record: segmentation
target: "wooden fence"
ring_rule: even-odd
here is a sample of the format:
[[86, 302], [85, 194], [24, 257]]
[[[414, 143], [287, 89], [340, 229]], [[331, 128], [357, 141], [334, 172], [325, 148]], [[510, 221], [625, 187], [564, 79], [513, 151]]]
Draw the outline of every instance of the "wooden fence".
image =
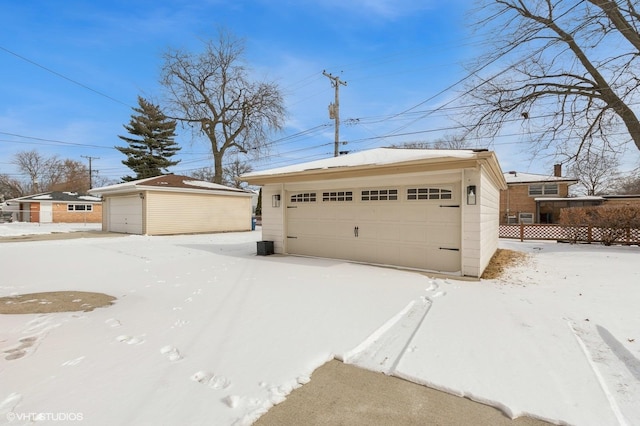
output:
[[640, 244], [640, 229], [630, 228], [622, 229], [591, 227], [593, 226], [565, 226], [550, 224], [522, 224], [518, 225], [499, 225], [499, 237], [503, 238], [520, 239], [520, 241], [529, 240], [551, 240], [573, 242], [585, 242], [587, 243], [598, 242], [633, 245]]

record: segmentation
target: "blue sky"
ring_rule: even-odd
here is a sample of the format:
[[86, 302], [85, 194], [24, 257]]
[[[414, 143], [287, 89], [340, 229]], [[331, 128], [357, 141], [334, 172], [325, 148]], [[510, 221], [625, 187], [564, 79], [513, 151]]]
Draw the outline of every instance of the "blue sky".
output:
[[[430, 141], [454, 132], [457, 125], [451, 118], [453, 111], [434, 110], [459, 97], [462, 85], [450, 87], [467, 75], [464, 66], [486, 44], [482, 35], [473, 35], [468, 29], [468, 0], [346, 0], [288, 0], [210, 0], [44, 1], [26, 0], [2, 3], [0, 15], [0, 172], [19, 177], [10, 162], [15, 152], [36, 149], [45, 154], [87, 162], [82, 156], [98, 157], [92, 163], [101, 176], [116, 180], [132, 172], [120, 163], [125, 157], [113, 147], [124, 143], [116, 136], [126, 134], [123, 125], [129, 122], [139, 95], [162, 105], [163, 92], [158, 83], [162, 52], [169, 47], [199, 52], [205, 39], [215, 39], [221, 25], [246, 41], [246, 58], [255, 78], [276, 81], [283, 90], [288, 113], [285, 130], [272, 136], [273, 148], [269, 156], [252, 163], [256, 170], [333, 156], [334, 129], [326, 108], [335, 95], [329, 79], [322, 75], [323, 69], [348, 83], [340, 88], [341, 140], [348, 142], [342, 150], [353, 151], [414, 141]], [[552, 158], [532, 163], [521, 145], [526, 136], [515, 133], [495, 141], [490, 147], [496, 151], [503, 169], [545, 173], [551, 172]], [[192, 170], [212, 164], [207, 140], [193, 138], [189, 131], [182, 131], [176, 140], [182, 145], [181, 163], [170, 170], [178, 174], [189, 174]], [[477, 147], [488, 147], [488, 141], [473, 141]]]

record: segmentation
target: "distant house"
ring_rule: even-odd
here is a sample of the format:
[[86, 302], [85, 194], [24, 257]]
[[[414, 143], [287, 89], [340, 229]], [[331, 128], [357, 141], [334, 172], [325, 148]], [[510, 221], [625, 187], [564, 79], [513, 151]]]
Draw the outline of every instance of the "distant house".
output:
[[101, 198], [95, 196], [73, 192], [52, 191], [8, 200], [6, 202], [13, 214], [13, 220], [23, 222], [52, 223], [100, 223], [102, 219], [102, 202]]
[[640, 208], [640, 194], [635, 194], [631, 195], [603, 195], [602, 197], [606, 205], [616, 205], [621, 206], [619, 205], [634, 206]]
[[89, 190], [92, 194], [101, 195], [103, 199], [102, 231], [110, 232], [150, 235], [162, 235], [238, 231], [249, 231], [252, 226], [252, 201], [253, 193], [239, 189], [199, 180], [187, 176], [173, 175], [163, 175]]
[[581, 207], [602, 204], [602, 197], [569, 197], [569, 186], [579, 183], [577, 179], [563, 177], [561, 165], [556, 164], [552, 175], [535, 174], [512, 171], [503, 174], [507, 184], [507, 189], [500, 192], [500, 224], [508, 224], [557, 223], [561, 208], [570, 207]]
[[327, 159], [245, 174], [239, 178], [253, 185], [262, 185], [262, 237], [265, 242], [272, 242], [274, 253], [322, 257], [435, 271], [455, 275], [480, 277], [497, 248], [499, 193], [506, 185], [495, 154], [485, 150], [444, 150], [379, 148]]

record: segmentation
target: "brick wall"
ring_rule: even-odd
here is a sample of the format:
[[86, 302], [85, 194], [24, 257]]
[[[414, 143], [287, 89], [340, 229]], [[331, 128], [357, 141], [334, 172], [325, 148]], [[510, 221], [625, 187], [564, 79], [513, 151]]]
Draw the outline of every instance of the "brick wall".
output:
[[[508, 186], [508, 189], [500, 192], [500, 224], [507, 224], [507, 209], [510, 216], [516, 216], [517, 222], [519, 213], [530, 213], [534, 214], [534, 221], [538, 222], [536, 217], [535, 219], [536, 207], [535, 199], [544, 197], [540, 195], [532, 196], [529, 195], [529, 184], [513, 184]], [[564, 183], [558, 183], [558, 194], [551, 197], [567, 197], [569, 192], [568, 184]]]
[[53, 222], [58, 223], [102, 223], [102, 204], [94, 204], [91, 212], [83, 211], [68, 211], [67, 203], [53, 203], [52, 210]]
[[638, 207], [640, 207], [640, 198], [628, 198], [624, 199], [616, 198], [609, 198], [605, 200], [605, 205], [617, 205], [615, 206], [624, 205]]

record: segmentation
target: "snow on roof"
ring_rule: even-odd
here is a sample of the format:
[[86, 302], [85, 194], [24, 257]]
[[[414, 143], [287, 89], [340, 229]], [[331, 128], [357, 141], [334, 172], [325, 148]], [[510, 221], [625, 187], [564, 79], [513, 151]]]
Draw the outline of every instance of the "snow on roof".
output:
[[22, 201], [27, 202], [31, 201], [35, 202], [47, 200], [52, 200], [58, 202], [75, 202], [79, 201], [94, 202], [102, 202], [101, 198], [89, 195], [72, 192], [53, 191], [49, 192], [43, 193], [20, 197], [12, 199], [11, 201]]
[[210, 189], [229, 190], [244, 192], [244, 190], [237, 188], [230, 187], [210, 182], [205, 181], [191, 180], [183, 180], [183, 184], [188, 186], [192, 186], [206, 188]]
[[560, 181], [567, 182], [577, 182], [577, 180], [572, 178], [564, 177], [558, 177], [551, 175], [534, 174], [530, 173], [525, 173], [512, 171], [503, 174], [507, 183], [507, 184], [516, 183], [546, 182], [556, 182]]
[[536, 201], [602, 201], [604, 198], [600, 196], [578, 196], [576, 197], [537, 197], [533, 199]]
[[382, 165], [414, 161], [426, 159], [445, 158], [473, 159], [477, 154], [472, 150], [447, 150], [425, 149], [385, 148], [377, 148], [351, 154], [287, 166], [255, 172], [247, 173], [241, 176], [243, 178], [268, 175], [275, 175], [293, 173], [319, 169], [318, 170], [345, 167], [352, 167], [374, 165]]
[[77, 197], [79, 200], [90, 201], [101, 201], [101, 198], [99, 197], [88, 195], [82, 195]]
[[163, 175], [108, 186], [92, 189], [90, 192], [94, 194], [101, 194], [111, 192], [122, 192], [140, 190], [147, 190], [153, 188], [173, 188], [194, 189], [223, 191], [245, 193], [244, 189], [235, 188], [204, 181], [195, 180], [191, 177], [176, 175]]

